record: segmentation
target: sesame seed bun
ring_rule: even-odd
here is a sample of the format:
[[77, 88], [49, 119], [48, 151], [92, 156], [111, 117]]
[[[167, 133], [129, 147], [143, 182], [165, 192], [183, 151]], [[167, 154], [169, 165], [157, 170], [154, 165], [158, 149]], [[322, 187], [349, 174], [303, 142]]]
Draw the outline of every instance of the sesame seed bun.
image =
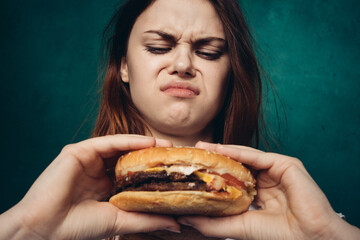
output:
[[186, 190], [160, 191], [123, 191], [111, 197], [110, 202], [121, 209], [128, 211], [147, 212], [163, 214], [180, 215], [197, 215], [224, 216], [242, 213], [248, 209], [256, 192], [254, 188], [255, 184], [255, 180], [249, 170], [240, 163], [220, 154], [206, 150], [187, 147], [175, 147], [171, 148], [157, 147], [153, 147], [132, 152], [120, 157], [116, 165], [115, 170], [116, 179], [118, 180], [134, 172], [146, 171], [157, 167], [170, 166], [196, 166], [197, 168], [210, 173], [214, 173], [218, 176], [230, 175], [238, 181], [244, 183], [245, 188], [236, 188], [230, 187], [225, 189], [236, 189], [231, 191], [208, 191]]

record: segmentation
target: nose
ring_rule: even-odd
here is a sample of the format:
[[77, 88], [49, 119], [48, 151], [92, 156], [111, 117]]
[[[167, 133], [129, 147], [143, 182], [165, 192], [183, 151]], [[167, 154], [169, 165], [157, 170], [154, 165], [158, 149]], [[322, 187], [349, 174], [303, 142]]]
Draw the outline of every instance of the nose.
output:
[[177, 75], [182, 78], [191, 78], [195, 76], [196, 72], [193, 65], [192, 59], [192, 55], [191, 50], [186, 47], [187, 46], [181, 46], [183, 47], [178, 46], [178, 48], [175, 53], [173, 61], [169, 69], [169, 74], [174, 75], [178, 74]]

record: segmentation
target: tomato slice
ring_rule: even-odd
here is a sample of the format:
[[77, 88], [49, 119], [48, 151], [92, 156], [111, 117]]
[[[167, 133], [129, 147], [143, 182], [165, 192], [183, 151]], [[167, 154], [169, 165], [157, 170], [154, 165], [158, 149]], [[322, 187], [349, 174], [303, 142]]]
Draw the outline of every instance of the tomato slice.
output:
[[225, 179], [227, 185], [233, 186], [246, 191], [247, 189], [247, 188], [244, 183], [244, 182], [238, 180], [238, 179], [231, 175], [227, 173], [221, 175], [215, 172], [210, 171], [210, 172], [207, 173], [220, 176]]
[[230, 185], [247, 190], [247, 188], [244, 183], [245, 182], [240, 181], [231, 175], [227, 173], [225, 174], [220, 175], [226, 180], [228, 185]]

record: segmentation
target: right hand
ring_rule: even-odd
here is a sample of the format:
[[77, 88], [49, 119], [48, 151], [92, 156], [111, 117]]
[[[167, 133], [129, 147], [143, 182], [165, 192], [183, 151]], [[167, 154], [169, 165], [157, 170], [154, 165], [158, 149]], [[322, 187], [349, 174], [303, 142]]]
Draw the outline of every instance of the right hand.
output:
[[155, 146], [172, 146], [171, 142], [164, 140], [160, 141], [150, 137], [135, 135], [114, 135], [94, 138], [66, 146], [57, 157], [37, 179], [23, 199], [11, 209], [0, 216], [0, 225], [9, 226], [0, 234], [0, 238], [8, 239], [12, 238], [29, 239], [99, 239], [127, 233], [161, 230], [168, 230], [179, 231], [179, 224], [171, 217], [158, 215], [126, 212], [119, 209], [108, 202], [103, 201], [109, 195], [112, 188], [112, 183], [105, 170], [104, 160], [117, 156], [121, 152]]

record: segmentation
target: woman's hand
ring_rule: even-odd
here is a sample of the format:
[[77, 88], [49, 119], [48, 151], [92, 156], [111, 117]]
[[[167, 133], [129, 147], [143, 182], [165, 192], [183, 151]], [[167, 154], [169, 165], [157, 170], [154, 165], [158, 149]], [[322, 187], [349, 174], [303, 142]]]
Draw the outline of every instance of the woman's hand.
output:
[[47, 168], [35, 182], [23, 199], [14, 207], [0, 216], [0, 239], [99, 239], [119, 234], [159, 230], [164, 229], [178, 231], [180, 227], [173, 218], [155, 215], [125, 212], [120, 210], [111, 204], [104, 201], [111, 191], [112, 183], [105, 170], [104, 159], [118, 156], [120, 152], [154, 146], [171, 146], [171, 142], [155, 140], [154, 138], [135, 135], [115, 135], [95, 138], [66, 146], [59, 155]]
[[338, 216], [331, 207], [326, 197], [305, 169], [302, 163], [297, 159], [277, 154], [267, 153], [254, 149], [248, 147], [214, 144], [199, 142], [196, 147], [212, 150], [228, 156], [253, 168], [259, 171], [257, 177], [257, 195], [255, 201], [258, 210], [248, 211], [243, 214], [227, 217], [219, 218], [199, 217], [182, 217], [178, 219], [180, 223], [191, 226], [197, 229], [206, 236], [240, 239], [360, 239], [360, 230], [348, 224]]

